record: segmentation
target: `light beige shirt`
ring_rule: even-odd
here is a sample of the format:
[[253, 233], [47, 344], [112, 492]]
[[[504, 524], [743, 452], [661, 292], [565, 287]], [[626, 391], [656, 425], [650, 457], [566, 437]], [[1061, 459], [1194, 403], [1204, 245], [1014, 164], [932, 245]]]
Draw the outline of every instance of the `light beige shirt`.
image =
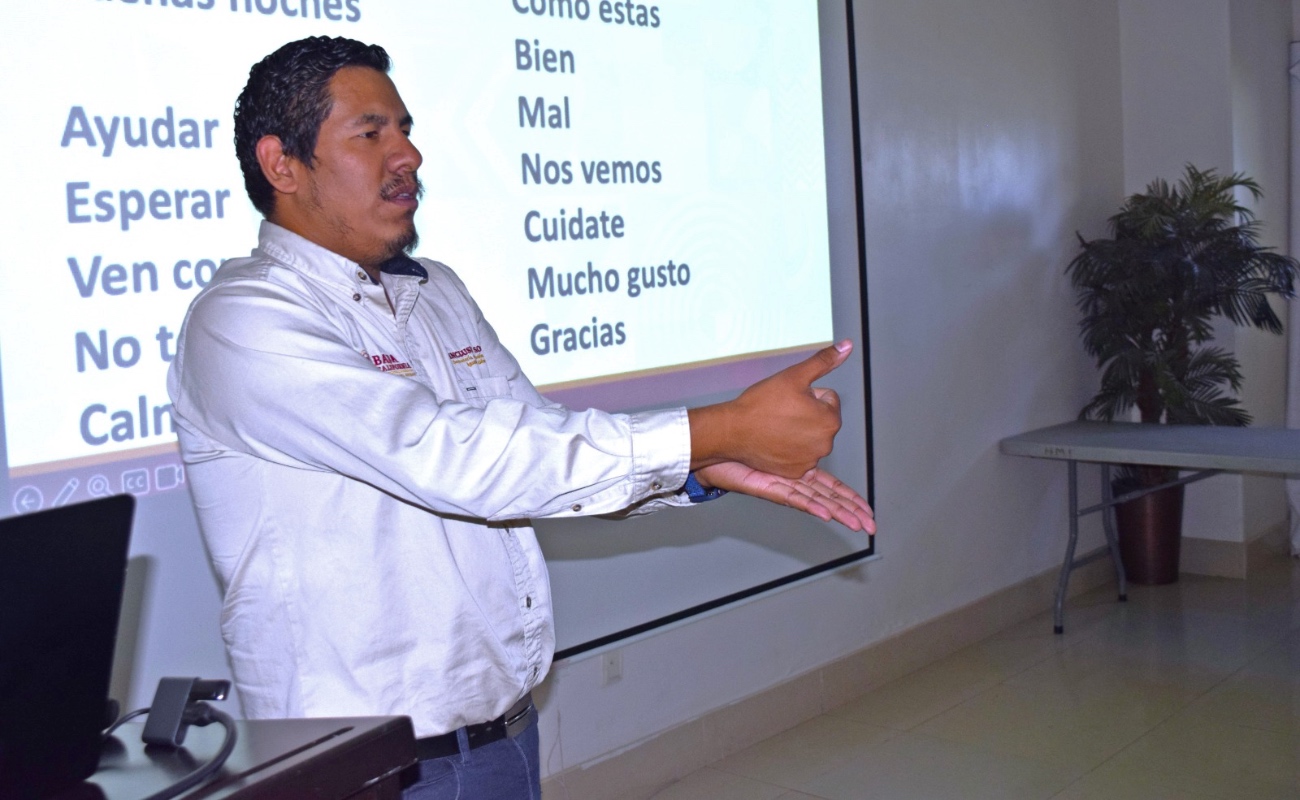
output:
[[689, 466], [689, 430], [685, 409], [628, 415], [571, 411], [542, 398], [501, 343], [454, 272], [440, 263], [420, 259], [375, 285], [356, 264], [268, 222], [251, 257], [226, 262], [188, 311], [168, 380], [189, 482], [207, 549], [225, 590], [221, 627], [246, 715], [252, 718], [408, 714], [420, 737], [495, 718], [540, 681], [549, 667], [555, 643], [547, 571], [527, 518], [610, 513], [689, 503], [680, 493]]

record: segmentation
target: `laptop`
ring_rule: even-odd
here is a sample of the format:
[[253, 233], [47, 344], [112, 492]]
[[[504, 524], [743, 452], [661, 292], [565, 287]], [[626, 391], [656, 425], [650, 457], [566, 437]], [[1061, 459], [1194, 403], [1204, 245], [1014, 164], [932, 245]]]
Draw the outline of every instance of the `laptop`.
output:
[[0, 520], [0, 798], [43, 798], [80, 783], [95, 772], [101, 750], [101, 732], [105, 728], [111, 668], [125, 580], [129, 536], [135, 503], [131, 495], [119, 495]]

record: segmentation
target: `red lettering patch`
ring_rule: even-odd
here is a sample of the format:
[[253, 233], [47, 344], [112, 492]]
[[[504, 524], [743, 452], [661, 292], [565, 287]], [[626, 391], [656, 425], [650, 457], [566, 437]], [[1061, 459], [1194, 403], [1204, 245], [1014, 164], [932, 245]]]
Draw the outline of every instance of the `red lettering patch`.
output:
[[485, 363], [485, 358], [482, 354], [482, 346], [470, 346], [448, 353], [448, 356], [452, 363], [463, 366], [470, 367]]
[[471, 346], [452, 352], [448, 353], [448, 357], [453, 360], [459, 358], [472, 354], [481, 353], [482, 349], [481, 346]]
[[375, 366], [381, 371], [386, 373], [391, 372], [396, 372], [407, 376], [415, 374], [413, 367], [407, 362], [402, 361], [390, 354], [378, 354], [370, 357]]

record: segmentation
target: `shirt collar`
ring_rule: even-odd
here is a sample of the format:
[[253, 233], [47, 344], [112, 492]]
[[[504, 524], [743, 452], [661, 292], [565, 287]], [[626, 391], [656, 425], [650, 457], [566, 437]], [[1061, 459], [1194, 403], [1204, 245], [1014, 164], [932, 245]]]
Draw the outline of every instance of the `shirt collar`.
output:
[[[369, 277], [357, 263], [268, 220], [262, 220], [259, 232], [259, 249], [268, 255], [302, 272], [326, 281], [337, 282], [341, 280], [349, 284], [370, 283]], [[414, 277], [423, 282], [428, 278], [427, 270], [412, 258], [403, 254], [398, 254], [381, 265], [380, 270], [385, 274]]]
[[379, 266], [380, 271], [386, 274], [409, 276], [418, 278], [421, 282], [428, 281], [428, 271], [414, 259], [404, 254], [400, 253]]

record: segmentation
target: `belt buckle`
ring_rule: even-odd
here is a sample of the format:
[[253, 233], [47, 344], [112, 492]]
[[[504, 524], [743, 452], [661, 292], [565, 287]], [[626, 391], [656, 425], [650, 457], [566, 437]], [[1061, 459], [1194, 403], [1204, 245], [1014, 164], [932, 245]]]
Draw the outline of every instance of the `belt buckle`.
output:
[[515, 738], [525, 730], [529, 723], [529, 713], [533, 707], [531, 695], [527, 694], [518, 704], [504, 715], [504, 721], [506, 736], [509, 740]]

